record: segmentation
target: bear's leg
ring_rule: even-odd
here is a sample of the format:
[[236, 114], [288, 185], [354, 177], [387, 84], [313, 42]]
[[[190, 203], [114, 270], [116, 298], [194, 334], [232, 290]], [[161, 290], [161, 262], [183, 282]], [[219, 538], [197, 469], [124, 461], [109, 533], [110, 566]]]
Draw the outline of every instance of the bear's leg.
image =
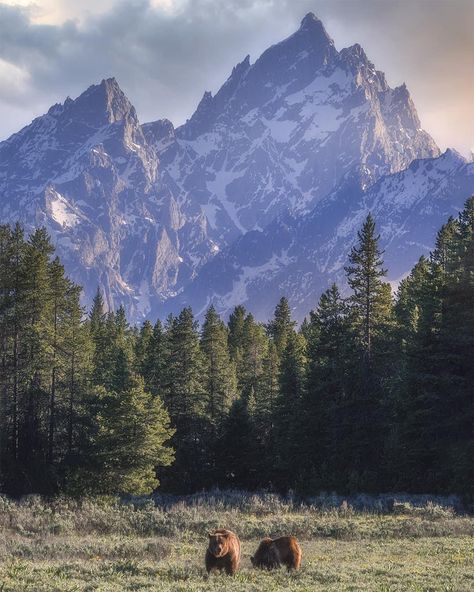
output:
[[238, 566], [237, 561], [236, 559], [229, 559], [226, 563], [225, 568], [226, 574], [231, 576], [235, 575]]
[[208, 552], [206, 552], [205, 559], [205, 564], [206, 570], [208, 574], [216, 569], [216, 562], [214, 557]]

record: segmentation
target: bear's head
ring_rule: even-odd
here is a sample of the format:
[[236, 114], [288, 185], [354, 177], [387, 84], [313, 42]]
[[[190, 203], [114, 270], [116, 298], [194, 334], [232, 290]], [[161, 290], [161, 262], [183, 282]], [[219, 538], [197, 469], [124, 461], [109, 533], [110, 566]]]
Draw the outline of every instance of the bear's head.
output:
[[209, 533], [209, 544], [208, 548], [210, 553], [217, 558], [225, 556], [229, 550], [229, 534], [220, 532], [221, 533]]
[[272, 544], [273, 542], [271, 538], [264, 538], [261, 542], [254, 556], [250, 558], [253, 567], [264, 569], [272, 569], [278, 566], [279, 563], [277, 555], [273, 545]]

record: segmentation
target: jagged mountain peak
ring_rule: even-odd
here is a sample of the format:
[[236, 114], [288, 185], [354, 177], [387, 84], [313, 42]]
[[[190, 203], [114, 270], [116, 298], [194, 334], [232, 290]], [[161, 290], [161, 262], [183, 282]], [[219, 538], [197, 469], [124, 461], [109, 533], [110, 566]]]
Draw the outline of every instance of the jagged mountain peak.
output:
[[231, 76], [239, 75], [249, 69], [250, 65], [250, 55], [248, 54], [247, 53], [246, 57], [233, 68]]
[[300, 25], [299, 30], [301, 32], [309, 32], [313, 37], [317, 37], [321, 40], [323, 40], [333, 45], [333, 41], [328, 34], [324, 26], [322, 21], [312, 12], [308, 12], [303, 18]]
[[313, 71], [335, 60], [338, 53], [331, 38], [324, 27], [323, 23], [312, 13], [308, 13], [303, 19], [299, 28], [291, 35], [267, 49], [258, 59], [255, 63], [255, 69], [264, 72], [267, 68], [271, 69], [289, 67], [300, 62], [307, 63]]
[[322, 25], [322, 21], [311, 11], [305, 15], [301, 21], [300, 26], [300, 28], [309, 27], [307, 26], [312, 26], [315, 24]]
[[[107, 125], [128, 119], [138, 125], [138, 119], [135, 109], [118, 84], [115, 78], [109, 78], [91, 86], [74, 99], [68, 96], [63, 103], [57, 103], [51, 106], [45, 115], [36, 118], [32, 123], [21, 130], [21, 133], [26, 132], [30, 134], [45, 127], [62, 129], [67, 121], [82, 126], [84, 133], [90, 135], [93, 129], [97, 129]], [[48, 119], [52, 120], [49, 124], [45, 123]]]
[[84, 118], [90, 118], [92, 121], [105, 124], [112, 123], [123, 120], [129, 115], [136, 119], [136, 113], [134, 108], [120, 87], [115, 78], [104, 79], [98, 84], [90, 86], [88, 89], [72, 102], [68, 103], [68, 110], [75, 111], [77, 115], [82, 112]]
[[452, 148], [448, 148], [441, 154], [440, 158], [446, 161], [450, 161], [450, 162], [459, 164], [461, 166], [467, 163], [467, 159], [459, 153], [456, 149]]
[[364, 49], [359, 43], [356, 43], [351, 46], [344, 48], [339, 52], [339, 56], [342, 61], [347, 63], [353, 67], [363, 66], [374, 67], [368, 58]]
[[[47, 182], [65, 174], [66, 169], [81, 160], [80, 170], [86, 161], [97, 160], [97, 152], [93, 153], [94, 147], [106, 142], [110, 151], [118, 157], [123, 150], [136, 151], [139, 144], [143, 153], [148, 151], [135, 109], [119, 86], [115, 78], [108, 78], [90, 87], [73, 100], [68, 96], [64, 102], [53, 105], [47, 113], [34, 119], [32, 123], [0, 144], [0, 176], [0, 191], [5, 178], [23, 177], [29, 181], [24, 186], [25, 194], [27, 186], [33, 188], [35, 192], [42, 191]], [[146, 154], [144, 158], [148, 170], [152, 171], [157, 167], [150, 162], [151, 154]]]

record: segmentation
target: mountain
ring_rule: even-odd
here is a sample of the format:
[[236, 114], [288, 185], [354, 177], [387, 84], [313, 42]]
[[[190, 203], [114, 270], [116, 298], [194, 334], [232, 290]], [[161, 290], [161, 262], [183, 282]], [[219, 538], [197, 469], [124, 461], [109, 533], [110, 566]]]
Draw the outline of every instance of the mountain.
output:
[[289, 207], [296, 211], [306, 211], [337, 186], [342, 177], [354, 168], [358, 170], [362, 187], [368, 186], [384, 175], [402, 170], [414, 159], [438, 156], [439, 150], [431, 138], [422, 128], [406, 86], [390, 89], [383, 73], [376, 70], [359, 45], [337, 51], [320, 20], [310, 13], [304, 18], [298, 31], [283, 41], [271, 47], [251, 66], [248, 56], [234, 68], [229, 78], [214, 97], [206, 92], [191, 119], [175, 130], [168, 121], [144, 125], [146, 136], [159, 152], [162, 166], [173, 180], [173, 189], [179, 202], [198, 201], [221, 243], [227, 243], [249, 230], [263, 228], [282, 210]]
[[356, 239], [357, 232], [369, 212], [374, 216], [381, 239], [385, 264], [389, 271], [388, 278], [395, 285], [407, 274], [422, 254], [427, 255], [433, 248], [437, 232], [448, 217], [457, 215], [474, 188], [474, 163], [468, 162], [454, 150], [448, 150], [439, 157], [414, 161], [403, 171], [385, 176], [365, 191], [360, 189], [360, 179], [348, 177], [332, 192], [320, 201], [308, 215], [296, 216], [286, 211], [262, 230], [248, 232], [204, 266], [199, 275], [179, 296], [167, 303], [167, 312], [175, 312], [191, 301], [197, 314], [201, 315], [211, 303], [224, 315], [228, 314], [236, 304], [245, 304], [258, 318], [266, 319], [270, 317], [280, 294], [288, 297], [295, 318], [301, 321], [316, 304], [320, 294], [334, 281], [345, 287], [344, 267], [348, 262], [348, 254]]
[[[470, 166], [453, 152], [440, 156], [436, 144], [422, 128], [406, 85], [391, 89], [382, 72], [377, 71], [358, 44], [338, 51], [319, 20], [310, 12], [293, 35], [266, 50], [252, 65], [248, 56], [237, 66], [214, 97], [206, 91], [193, 116], [180, 128], [163, 119], [141, 125], [134, 108], [113, 77], [89, 88], [75, 100], [67, 99], [0, 144], [0, 221], [14, 223], [19, 219], [28, 231], [41, 224], [47, 227], [70, 275], [85, 288], [85, 302], [89, 303], [99, 284], [110, 307], [125, 304], [132, 319], [161, 314], [185, 303], [200, 308], [214, 301], [223, 312], [242, 299], [262, 317], [284, 291], [289, 295], [299, 317], [336, 273], [351, 244], [363, 212], [373, 209], [386, 240], [399, 247], [394, 273], [401, 275], [411, 267], [414, 252], [424, 252], [433, 241], [429, 229], [439, 227], [447, 211], [454, 213], [471, 189]], [[421, 235], [412, 229], [427, 224], [422, 246], [416, 243]]]
[[43, 224], [49, 230], [59, 253], [75, 280], [84, 286], [89, 302], [99, 284], [105, 293], [109, 306], [125, 303], [132, 316], [141, 316], [150, 311], [150, 299], [172, 295], [179, 277], [184, 282], [190, 278], [197, 263], [201, 258], [205, 261], [213, 252], [213, 244], [206, 235], [204, 217], [198, 208], [187, 207], [187, 217], [159, 178], [159, 159], [155, 150], [147, 141], [135, 110], [114, 79], [109, 79], [91, 87], [75, 100], [68, 99], [62, 104], [54, 105], [49, 111], [0, 145], [0, 218], [3, 223], [20, 221], [28, 231]]

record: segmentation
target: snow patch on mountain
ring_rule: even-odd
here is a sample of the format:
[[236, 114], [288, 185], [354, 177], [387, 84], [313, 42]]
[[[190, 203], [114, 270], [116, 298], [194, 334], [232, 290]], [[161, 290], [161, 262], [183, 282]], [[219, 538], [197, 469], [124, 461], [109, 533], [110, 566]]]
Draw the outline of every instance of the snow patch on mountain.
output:
[[53, 189], [50, 189], [47, 198], [46, 204], [50, 211], [52, 219], [64, 228], [72, 228], [78, 224], [79, 218], [65, 198]]

